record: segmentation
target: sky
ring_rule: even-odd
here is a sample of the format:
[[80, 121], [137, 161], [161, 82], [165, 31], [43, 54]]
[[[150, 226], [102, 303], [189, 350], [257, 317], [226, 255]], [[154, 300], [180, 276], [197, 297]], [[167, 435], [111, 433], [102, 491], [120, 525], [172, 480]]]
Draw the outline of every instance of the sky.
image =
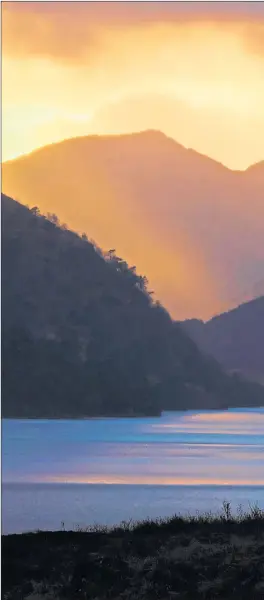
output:
[[3, 85], [2, 114], [2, 160], [8, 160], [50, 143], [71, 137], [90, 134], [114, 134], [152, 129], [160, 130], [181, 143], [213, 158], [233, 169], [244, 169], [264, 158], [264, 2], [133, 2], [66, 2], [2, 2], [2, 81]]

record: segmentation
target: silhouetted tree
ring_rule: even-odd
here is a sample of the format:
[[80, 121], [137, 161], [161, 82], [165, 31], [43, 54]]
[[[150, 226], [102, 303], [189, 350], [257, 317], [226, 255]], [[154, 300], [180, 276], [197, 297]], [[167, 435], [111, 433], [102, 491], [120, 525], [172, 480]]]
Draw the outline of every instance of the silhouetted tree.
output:
[[206, 407], [240, 403], [263, 404], [263, 388], [228, 377], [215, 361], [202, 355], [180, 326], [173, 323], [167, 311], [157, 302], [150, 301], [146, 277], [137, 275], [135, 266], [131, 267], [112, 250], [105, 255], [87, 239], [62, 228], [56, 215], [50, 215], [51, 220], [40, 215], [37, 206], [31, 210], [2, 195], [2, 416], [75, 416], [107, 414], [159, 414], [162, 408]]

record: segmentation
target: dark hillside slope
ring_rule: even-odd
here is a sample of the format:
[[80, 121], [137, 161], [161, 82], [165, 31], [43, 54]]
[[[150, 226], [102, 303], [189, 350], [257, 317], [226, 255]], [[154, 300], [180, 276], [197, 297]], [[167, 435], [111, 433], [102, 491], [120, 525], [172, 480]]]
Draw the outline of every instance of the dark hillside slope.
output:
[[[139, 272], [147, 273], [150, 284], [157, 297], [168, 309], [173, 318], [181, 320], [194, 317], [206, 319], [233, 306], [234, 298], [240, 303], [255, 295], [255, 286], [262, 276], [264, 256], [263, 235], [264, 209], [264, 163], [260, 163], [243, 172], [232, 171], [208, 157], [186, 148], [158, 131], [143, 131], [138, 133], [113, 136], [89, 136], [66, 140], [47, 146], [3, 164], [2, 171], [2, 191], [31, 208], [37, 203], [42, 213], [55, 212], [73, 231], [85, 232], [103, 248], [114, 248], [130, 264], [136, 264]], [[257, 295], [264, 293], [263, 283]]]
[[226, 376], [215, 361], [204, 357], [180, 326], [173, 323], [168, 314], [160, 305], [153, 303], [146, 289], [146, 279], [136, 274], [135, 267], [131, 268], [111, 251], [104, 257], [85, 236], [81, 237], [61, 226], [54, 215], [47, 218], [40, 215], [37, 208], [30, 209], [2, 195], [2, 402], [3, 416], [58, 417], [109, 414], [159, 414], [160, 410], [168, 408], [218, 407], [222, 405], [251, 404], [264, 404], [264, 390], [257, 386], [240, 383]]
[[201, 321], [195, 320], [185, 321], [183, 324], [185, 330], [195, 341], [201, 349], [203, 351], [213, 356], [228, 370], [235, 371], [239, 371], [250, 378], [264, 382], [264, 295], [241, 305], [234, 309], [218, 316], [205, 323]]

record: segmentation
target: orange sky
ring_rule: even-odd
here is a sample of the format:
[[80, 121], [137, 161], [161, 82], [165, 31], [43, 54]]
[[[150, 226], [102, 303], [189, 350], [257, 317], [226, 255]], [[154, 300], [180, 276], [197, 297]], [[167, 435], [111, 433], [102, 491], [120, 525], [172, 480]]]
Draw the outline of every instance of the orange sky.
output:
[[264, 3], [168, 3], [164, 2], [136, 3], [23, 3], [3, 2], [2, 7], [3, 55], [3, 160], [10, 159], [33, 149], [64, 138], [92, 133], [119, 133], [148, 129], [159, 129], [186, 146], [191, 147], [220, 161], [229, 167], [242, 169], [264, 158]]

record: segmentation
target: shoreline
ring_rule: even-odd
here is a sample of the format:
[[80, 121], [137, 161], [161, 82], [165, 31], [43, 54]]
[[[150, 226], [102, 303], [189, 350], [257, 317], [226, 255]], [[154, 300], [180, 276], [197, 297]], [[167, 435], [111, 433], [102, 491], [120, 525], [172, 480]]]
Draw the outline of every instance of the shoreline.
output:
[[184, 408], [172, 410], [164, 410], [159, 413], [147, 414], [142, 414], [138, 413], [133, 415], [129, 414], [103, 415], [92, 416], [67, 416], [59, 417], [49, 416], [45, 417], [35, 416], [19, 416], [15, 417], [5, 416], [2, 415], [2, 420], [23, 421], [35, 420], [40, 421], [83, 421], [100, 420], [131, 419], [161, 418], [163, 414], [170, 413], [185, 413], [192, 412], [190, 413], [215, 412], [225, 412], [229, 410], [251, 410], [255, 411], [264, 409], [264, 405], [251, 405], [249, 406], [229, 406], [206, 408]]
[[[76, 421], [81, 420], [79, 421], [92, 420], [103, 420], [107, 419], [111, 420], [116, 419], [125, 419], [152, 418], [154, 417], [159, 418], [162, 416], [162, 412], [159, 414], [155, 413], [155, 414], [142, 415], [142, 414], [131, 415], [121, 414], [116, 415], [94, 416], [82, 416], [48, 417], [30, 416], [32, 417], [8, 417], [2, 416], [2, 420], [39, 420], [70, 421], [74, 420]], [[184, 412], [182, 411], [168, 411], [171, 412]]]

